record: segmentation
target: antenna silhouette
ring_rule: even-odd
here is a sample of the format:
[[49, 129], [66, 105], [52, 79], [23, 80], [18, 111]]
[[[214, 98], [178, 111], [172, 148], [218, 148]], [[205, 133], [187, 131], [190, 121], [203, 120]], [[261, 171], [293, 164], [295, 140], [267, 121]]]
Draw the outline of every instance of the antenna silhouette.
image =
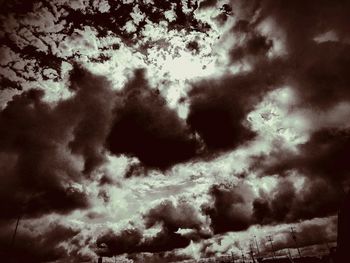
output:
[[293, 227], [291, 227], [291, 234], [294, 241], [296, 245], [297, 250], [300, 258], [301, 258], [301, 253], [298, 245], [297, 238], [295, 232], [295, 228]]
[[245, 257], [242, 249], [239, 250], [241, 250], [242, 262], [245, 263]]
[[32, 199], [35, 193], [33, 193], [27, 198], [28, 199], [23, 201], [19, 210], [17, 219], [15, 228], [12, 237], [10, 245], [10, 249], [13, 250], [17, 233], [18, 228], [20, 220], [23, 217], [26, 210], [28, 204]]
[[260, 253], [257, 240], [255, 235], [254, 234], [253, 238], [255, 242], [256, 247], [258, 256], [260, 259]]
[[11, 250], [13, 249], [15, 242], [15, 240], [19, 224], [21, 216], [22, 216], [22, 213], [19, 213], [18, 218], [17, 216], [16, 224], [13, 235], [11, 241], [10, 246]]
[[231, 252], [231, 262], [234, 263], [235, 262], [234, 257], [234, 255], [232, 251]]
[[288, 251], [288, 255], [289, 259], [293, 262], [293, 259], [289, 248], [286, 250]]
[[326, 246], [329, 253], [331, 253], [331, 249], [329, 245], [328, 241], [325, 241]]
[[253, 244], [251, 242], [249, 245], [250, 249], [249, 253], [252, 259], [253, 263], [256, 263], [254, 256]]
[[271, 236], [267, 236], [268, 241], [270, 241], [271, 247], [273, 254], [273, 258], [276, 259], [275, 251], [274, 248], [272, 240], [273, 240]]

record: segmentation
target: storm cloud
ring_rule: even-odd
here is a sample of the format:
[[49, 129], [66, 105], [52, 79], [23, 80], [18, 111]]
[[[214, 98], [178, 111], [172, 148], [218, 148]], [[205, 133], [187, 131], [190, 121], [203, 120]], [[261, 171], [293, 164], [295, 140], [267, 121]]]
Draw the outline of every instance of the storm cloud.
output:
[[115, 119], [111, 130], [107, 139], [107, 147], [113, 154], [125, 154], [135, 156], [146, 166], [158, 168], [167, 168], [176, 163], [188, 160], [196, 155], [200, 145], [197, 139], [183, 121], [177, 116], [176, 112], [170, 109], [157, 90], [152, 90], [149, 86], [142, 70], [137, 70], [133, 78], [118, 95], [120, 98], [119, 103], [115, 109]]
[[112, 113], [113, 102], [110, 98], [112, 93], [106, 81], [101, 77], [95, 76], [80, 68], [76, 68], [71, 74], [71, 88], [74, 93], [71, 98], [59, 102], [54, 107], [43, 100], [43, 90], [30, 90], [14, 97], [1, 112], [0, 118], [1, 148], [1, 165], [3, 172], [1, 188], [2, 198], [8, 201], [2, 203], [2, 217], [14, 217], [21, 213], [34, 216], [53, 211], [66, 213], [78, 208], [86, 208], [89, 204], [86, 194], [80, 184], [85, 179], [89, 179], [91, 170], [103, 161], [103, 148], [102, 148]]
[[[59, 262], [94, 261], [98, 256], [122, 258], [137, 262], [160, 262], [241, 253], [240, 249], [245, 250], [252, 235], [257, 235], [259, 244], [266, 244], [265, 229], [275, 234], [274, 243], [282, 256], [284, 248], [296, 248], [288, 228], [295, 227], [300, 245], [306, 254], [318, 253], [323, 242], [334, 242], [336, 233], [335, 215], [349, 185], [349, 126], [347, 122], [350, 115], [350, 37], [348, 26], [350, 22], [350, 1], [290, 1], [276, 0], [142, 1], [86, 0], [25, 1], [0, 1], [0, 199], [0, 243], [9, 250], [0, 252], [18, 261], [41, 262]], [[18, 216], [20, 220], [15, 245], [10, 248], [8, 242]]]

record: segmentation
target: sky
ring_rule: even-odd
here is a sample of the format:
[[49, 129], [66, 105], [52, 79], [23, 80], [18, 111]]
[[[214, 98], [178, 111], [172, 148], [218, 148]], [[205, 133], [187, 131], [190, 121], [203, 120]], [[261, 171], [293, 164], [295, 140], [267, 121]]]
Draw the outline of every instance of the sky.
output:
[[[350, 2], [345, 0], [332, 1], [240, 0], [118, 0], [0, 0], [0, 178], [0, 256], [10, 258], [15, 262], [95, 262], [103, 256], [105, 262], [174, 262], [219, 256], [248, 254], [251, 246], [256, 256], [272, 257], [270, 237], [277, 255], [297, 254], [296, 246], [301, 247], [302, 256], [327, 253], [327, 244], [334, 247], [337, 236], [337, 210], [350, 184], [350, 123]], [[11, 242], [18, 217], [20, 219], [15, 239]], [[292, 239], [291, 228], [295, 231], [297, 243]]]

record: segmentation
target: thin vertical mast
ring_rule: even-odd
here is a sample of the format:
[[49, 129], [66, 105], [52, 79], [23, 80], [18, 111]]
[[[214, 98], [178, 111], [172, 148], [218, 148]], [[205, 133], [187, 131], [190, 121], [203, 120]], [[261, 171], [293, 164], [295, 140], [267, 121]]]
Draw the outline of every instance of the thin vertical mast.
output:
[[298, 245], [297, 238], [295, 232], [295, 228], [293, 227], [291, 227], [291, 234], [294, 241], [296, 245], [297, 250], [300, 258], [301, 258], [301, 253]]
[[270, 241], [271, 248], [273, 253], [273, 258], [276, 259], [276, 257], [274, 247], [272, 241], [272, 237], [271, 236], [267, 236], [268, 241]]
[[254, 234], [254, 239], [257, 250], [258, 257], [260, 258], [260, 253], [257, 241], [256, 237]]
[[15, 239], [16, 237], [17, 231], [19, 224], [19, 222], [21, 217], [21, 213], [19, 213], [16, 223], [16, 224], [13, 235], [11, 241], [10, 246], [11, 250], [12, 250], [15, 243]]

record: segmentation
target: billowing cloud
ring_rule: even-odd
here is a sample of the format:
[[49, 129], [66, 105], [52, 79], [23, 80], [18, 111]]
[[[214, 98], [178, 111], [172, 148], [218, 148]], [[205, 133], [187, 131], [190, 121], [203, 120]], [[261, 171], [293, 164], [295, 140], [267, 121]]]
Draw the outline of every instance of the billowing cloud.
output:
[[213, 198], [213, 203], [211, 206], [203, 208], [209, 216], [211, 220], [211, 225], [215, 233], [224, 233], [230, 231], [240, 231], [245, 230], [252, 224], [251, 217], [251, 207], [250, 200], [252, 197], [252, 191], [249, 185], [243, 183], [236, 186], [224, 185], [214, 185], [210, 190], [210, 194]]
[[348, 165], [345, 159], [348, 153], [349, 137], [347, 130], [327, 129], [322, 129], [322, 130], [315, 132], [311, 137], [309, 141], [299, 147], [299, 151], [296, 153], [286, 153], [283, 155], [278, 157], [278, 162], [273, 153], [271, 157], [266, 159], [267, 173], [283, 173], [292, 169], [297, 169], [308, 174], [309, 176], [322, 177], [335, 184], [340, 184], [348, 179]]
[[[281, 179], [272, 191], [268, 193], [261, 192], [259, 197], [253, 201], [253, 216], [257, 223], [264, 224], [268, 224], [286, 222], [297, 222], [301, 220], [330, 216], [337, 212], [337, 206], [343, 195], [337, 191], [338, 190], [323, 180], [312, 180], [305, 178], [302, 187], [306, 187], [302, 191], [298, 190], [294, 184], [289, 180]], [[322, 192], [322, 197], [318, 194]]]
[[91, 260], [95, 254], [89, 247], [90, 245], [93, 247], [86, 233], [93, 232], [87, 227], [83, 227], [75, 222], [69, 222], [57, 216], [42, 216], [41, 218], [33, 219], [22, 219], [19, 226], [15, 239], [10, 239], [13, 237], [12, 226], [9, 228], [9, 221], [2, 220], [0, 226], [0, 242], [2, 246], [0, 253], [4, 257], [10, 262], [19, 262], [23, 261], [32, 262], [74, 262], [77, 260], [84, 262]]
[[[349, 2], [321, 0], [317, 2], [270, 0], [243, 1], [239, 0], [172, 1], [146, 0], [141, 1], [85, 0], [0, 1], [0, 169], [0, 198], [5, 201], [0, 204], [0, 242], [5, 245], [12, 232], [15, 219], [22, 215], [14, 249], [0, 253], [18, 255], [17, 260], [33, 262], [58, 262], [95, 261], [97, 256], [114, 257], [131, 262], [162, 262], [204, 257], [247, 253], [251, 236], [256, 235], [263, 256], [269, 256], [267, 233], [271, 234], [278, 254], [285, 255], [287, 248], [296, 248], [288, 229], [295, 227], [304, 255], [322, 252], [322, 242], [335, 242], [337, 208], [349, 184], [349, 166], [346, 158], [349, 154], [350, 80], [348, 70], [350, 65]], [[30, 250], [28, 243], [35, 243]]]
[[[190, 102], [190, 109], [187, 121], [188, 125], [200, 135], [209, 151], [220, 151], [232, 149], [250, 140], [254, 137], [254, 132], [251, 130], [247, 121], [247, 115], [260, 100], [264, 94], [282, 81], [280, 78], [274, 78], [272, 72], [263, 73], [260, 68], [256, 71], [243, 73], [218, 79], [207, 79], [194, 84], [189, 94]], [[275, 62], [271, 62], [271, 69], [274, 70], [272, 66]], [[269, 65], [264, 65], [264, 67], [269, 67]]]
[[112, 115], [113, 100], [111, 100], [112, 91], [104, 78], [93, 75], [77, 67], [71, 75], [71, 87], [73, 94], [71, 98], [59, 102], [53, 106], [43, 101], [43, 92], [39, 90], [30, 90], [14, 97], [1, 112], [0, 118], [1, 128], [1, 165], [4, 172], [1, 187], [1, 196], [8, 201], [2, 203], [3, 217], [14, 217], [24, 209], [26, 215], [38, 215], [52, 211], [67, 212], [77, 208], [84, 208], [88, 206], [88, 200], [81, 181], [89, 178], [91, 170], [103, 161], [103, 146], [110, 119]]
[[136, 71], [134, 78], [126, 86], [119, 94], [120, 99], [115, 109], [115, 119], [111, 130], [107, 139], [107, 147], [113, 154], [125, 154], [137, 157], [144, 165], [159, 168], [166, 168], [176, 163], [188, 160], [194, 157], [199, 149], [199, 143], [196, 137], [174, 111], [168, 107], [164, 98], [160, 96], [159, 91], [151, 89], [142, 71]]

